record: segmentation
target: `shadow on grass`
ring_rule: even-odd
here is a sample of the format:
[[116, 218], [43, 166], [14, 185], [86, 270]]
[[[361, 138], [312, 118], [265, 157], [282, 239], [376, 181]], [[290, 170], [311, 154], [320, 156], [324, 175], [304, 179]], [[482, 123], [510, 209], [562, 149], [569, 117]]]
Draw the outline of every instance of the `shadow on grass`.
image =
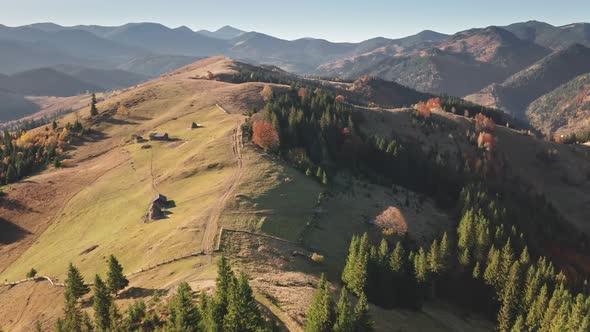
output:
[[18, 241], [31, 234], [32, 233], [15, 224], [9, 221], [4, 218], [0, 217], [0, 244], [4, 244], [4, 245], [13, 243]]

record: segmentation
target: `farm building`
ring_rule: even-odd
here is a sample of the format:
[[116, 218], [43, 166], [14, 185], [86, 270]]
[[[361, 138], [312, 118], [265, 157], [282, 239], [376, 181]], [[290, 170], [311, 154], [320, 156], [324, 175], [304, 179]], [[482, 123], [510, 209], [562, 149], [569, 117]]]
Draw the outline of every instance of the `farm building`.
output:
[[149, 139], [153, 141], [155, 140], [158, 141], [165, 141], [169, 140], [169, 137], [167, 133], [152, 133], [149, 135]]
[[162, 207], [164, 207], [168, 204], [168, 200], [167, 197], [161, 194], [157, 194], [152, 201], [153, 206], [154, 205], [158, 205]]

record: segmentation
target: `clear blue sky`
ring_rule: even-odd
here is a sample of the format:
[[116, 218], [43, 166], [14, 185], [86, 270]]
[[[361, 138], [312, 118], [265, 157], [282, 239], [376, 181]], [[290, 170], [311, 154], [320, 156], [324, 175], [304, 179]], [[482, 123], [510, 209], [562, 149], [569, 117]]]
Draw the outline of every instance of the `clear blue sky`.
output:
[[65, 25], [87, 24], [108, 25], [118, 25], [129, 22], [157, 22], [172, 27], [186, 25], [193, 29], [216, 29], [224, 25], [231, 25], [247, 31], [253, 30], [288, 39], [307, 37], [325, 38], [334, 41], [357, 41], [377, 36], [392, 37], [402, 37], [426, 29], [447, 33], [453, 33], [467, 28], [506, 24], [534, 19], [558, 25], [575, 22], [590, 21], [590, 0], [397, 0], [298, 0], [292, 1], [272, 0], [0, 0], [0, 24], [14, 26], [40, 22], [53, 22]]

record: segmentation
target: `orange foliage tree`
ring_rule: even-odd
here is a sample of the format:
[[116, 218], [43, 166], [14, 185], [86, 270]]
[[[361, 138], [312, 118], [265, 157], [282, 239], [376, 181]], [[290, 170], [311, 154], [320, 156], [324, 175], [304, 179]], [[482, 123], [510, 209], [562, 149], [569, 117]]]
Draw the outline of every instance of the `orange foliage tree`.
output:
[[273, 125], [269, 122], [263, 121], [258, 121], [253, 123], [253, 137], [252, 139], [255, 144], [266, 150], [273, 150], [279, 147], [280, 142], [278, 134], [276, 130]]
[[490, 118], [481, 113], [478, 113], [475, 117], [475, 126], [476, 132], [486, 132], [490, 133], [494, 132], [495, 128], [495, 122]]

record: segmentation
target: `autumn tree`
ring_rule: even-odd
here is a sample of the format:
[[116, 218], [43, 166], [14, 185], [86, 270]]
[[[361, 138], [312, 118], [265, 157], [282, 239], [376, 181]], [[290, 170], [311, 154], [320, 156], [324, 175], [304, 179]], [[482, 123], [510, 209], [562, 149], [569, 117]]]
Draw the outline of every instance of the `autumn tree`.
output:
[[278, 148], [280, 144], [278, 133], [272, 124], [268, 122], [262, 121], [258, 121], [253, 123], [253, 142], [257, 145], [266, 150], [274, 150]]
[[271, 86], [266, 84], [260, 94], [263, 97], [264, 101], [268, 101], [272, 98], [273, 94], [273, 90]]

